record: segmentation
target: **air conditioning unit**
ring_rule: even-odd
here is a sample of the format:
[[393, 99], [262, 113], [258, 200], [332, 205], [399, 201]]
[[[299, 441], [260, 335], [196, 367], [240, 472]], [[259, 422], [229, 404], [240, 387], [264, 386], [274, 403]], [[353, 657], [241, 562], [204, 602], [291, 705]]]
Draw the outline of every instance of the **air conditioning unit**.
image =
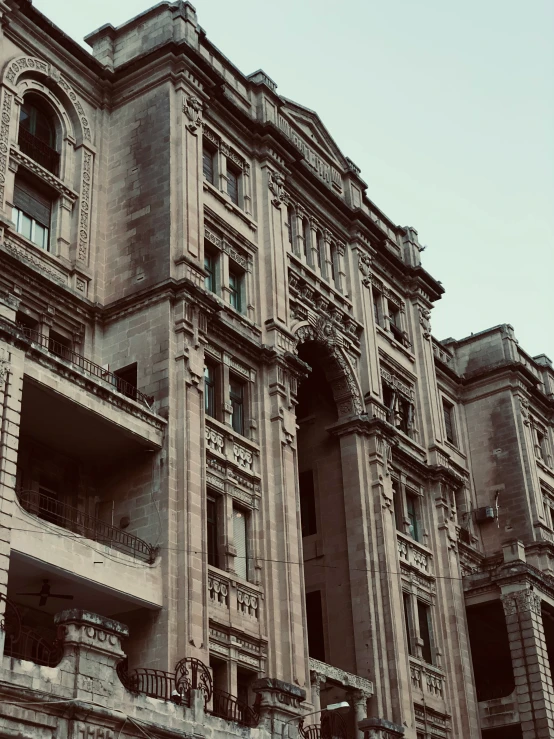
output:
[[496, 519], [495, 509], [492, 505], [480, 508], [475, 511], [475, 521], [480, 524], [492, 522]]

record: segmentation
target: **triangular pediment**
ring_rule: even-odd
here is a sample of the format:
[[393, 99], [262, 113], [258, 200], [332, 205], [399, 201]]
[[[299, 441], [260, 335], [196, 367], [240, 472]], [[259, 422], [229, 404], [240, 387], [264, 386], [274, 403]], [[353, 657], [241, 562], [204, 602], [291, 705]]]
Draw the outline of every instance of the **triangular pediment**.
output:
[[282, 98], [285, 104], [282, 111], [305, 140], [307, 144], [313, 143], [329, 157], [333, 161], [338, 165], [339, 169], [344, 169], [347, 165], [345, 158], [326, 128], [317, 113], [286, 98]]

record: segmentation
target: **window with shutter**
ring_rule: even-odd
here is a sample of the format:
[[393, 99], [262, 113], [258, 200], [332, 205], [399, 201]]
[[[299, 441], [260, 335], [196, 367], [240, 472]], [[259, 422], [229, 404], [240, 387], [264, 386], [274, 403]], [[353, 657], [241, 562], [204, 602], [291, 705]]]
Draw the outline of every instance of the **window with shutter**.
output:
[[44, 192], [37, 188], [30, 182], [19, 177], [15, 179], [13, 203], [13, 219], [15, 223], [17, 232], [41, 248], [48, 251], [49, 245], [49, 233], [52, 203], [52, 199]]
[[233, 532], [234, 546], [236, 551], [235, 564], [235, 571], [238, 576], [247, 580], [248, 568], [248, 564], [247, 559], [248, 555], [247, 540], [247, 525], [246, 514], [242, 509], [233, 508]]

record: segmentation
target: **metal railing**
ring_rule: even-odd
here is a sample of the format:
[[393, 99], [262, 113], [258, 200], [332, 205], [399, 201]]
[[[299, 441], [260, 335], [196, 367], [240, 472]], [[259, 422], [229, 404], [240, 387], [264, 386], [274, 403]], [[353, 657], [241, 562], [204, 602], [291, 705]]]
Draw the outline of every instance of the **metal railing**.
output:
[[57, 151], [28, 131], [20, 126], [18, 138], [18, 142], [21, 152], [32, 159], [46, 169], [56, 175], [59, 173], [59, 165], [60, 155]]
[[256, 727], [259, 721], [259, 714], [255, 707], [251, 707], [225, 691], [214, 689], [213, 694], [213, 700], [211, 713], [215, 716], [236, 722], [241, 725], [247, 727]]
[[53, 667], [57, 666], [63, 657], [63, 646], [61, 642], [50, 634], [22, 624], [21, 615], [16, 605], [4, 595], [0, 594], [0, 601], [4, 601], [6, 605], [4, 614], [0, 621], [0, 630], [5, 631], [4, 655], [12, 658], [31, 661], [38, 665]]
[[18, 324], [17, 328], [31, 341], [38, 344], [52, 354], [69, 362], [89, 374], [102, 380], [124, 395], [140, 403], [150, 409], [154, 398], [139, 391], [135, 386], [119, 377], [115, 374], [96, 364], [83, 356], [76, 353], [70, 348], [51, 338], [42, 334], [37, 330]]
[[87, 538], [115, 549], [131, 556], [151, 564], [155, 558], [155, 548], [141, 539], [116, 527], [62, 502], [51, 496], [32, 490], [17, 490], [18, 500], [22, 508], [29, 513], [49, 522]]
[[131, 671], [128, 670], [128, 660], [126, 659], [118, 663], [116, 670], [120, 680], [127, 690], [136, 695], [141, 694], [167, 701], [170, 700], [181, 705], [190, 705], [190, 697], [189, 693], [185, 691], [180, 692], [176, 691], [175, 674], [165, 671], [148, 668], [137, 668]]
[[312, 724], [305, 727], [302, 720], [299, 727], [299, 732], [303, 739], [348, 739], [348, 733], [346, 724], [343, 717], [335, 711], [323, 711], [321, 715], [321, 724]]

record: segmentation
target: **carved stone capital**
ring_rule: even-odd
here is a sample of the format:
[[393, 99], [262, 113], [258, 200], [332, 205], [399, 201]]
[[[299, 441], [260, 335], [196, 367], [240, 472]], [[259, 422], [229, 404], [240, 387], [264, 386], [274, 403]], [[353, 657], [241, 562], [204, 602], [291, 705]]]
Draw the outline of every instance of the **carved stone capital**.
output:
[[518, 613], [532, 612], [540, 616], [541, 612], [541, 599], [539, 595], [533, 591], [526, 588], [526, 589], [501, 595], [501, 599], [503, 604], [505, 615], [508, 616]]

